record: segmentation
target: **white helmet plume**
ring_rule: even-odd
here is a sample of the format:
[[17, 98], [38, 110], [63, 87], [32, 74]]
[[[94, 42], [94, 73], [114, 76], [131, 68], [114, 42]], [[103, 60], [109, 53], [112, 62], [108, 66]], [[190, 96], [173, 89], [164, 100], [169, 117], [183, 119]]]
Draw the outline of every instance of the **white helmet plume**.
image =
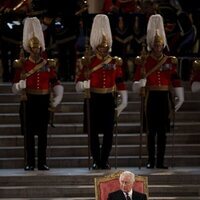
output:
[[40, 46], [43, 52], [44, 50], [45, 52], [45, 46], [44, 37], [41, 24], [38, 18], [36, 17], [27, 17], [25, 20], [24, 24], [23, 35], [23, 48], [28, 52], [30, 52], [30, 40], [35, 37], [36, 38], [39, 40]]
[[101, 14], [97, 14], [94, 18], [91, 31], [90, 38], [90, 44], [93, 50], [95, 51], [96, 47], [100, 44], [101, 44], [104, 38], [106, 37], [107, 44], [111, 51], [112, 43], [112, 35], [110, 26], [109, 17], [108, 19], [107, 15]]
[[147, 50], [150, 51], [151, 51], [152, 47], [153, 44], [156, 36], [160, 37], [160, 38], [162, 41], [165, 48], [167, 45], [166, 35], [165, 32], [163, 20], [162, 16], [159, 14], [154, 14], [156, 15], [151, 15], [148, 22], [147, 29], [147, 39], [146, 37], [147, 43]]

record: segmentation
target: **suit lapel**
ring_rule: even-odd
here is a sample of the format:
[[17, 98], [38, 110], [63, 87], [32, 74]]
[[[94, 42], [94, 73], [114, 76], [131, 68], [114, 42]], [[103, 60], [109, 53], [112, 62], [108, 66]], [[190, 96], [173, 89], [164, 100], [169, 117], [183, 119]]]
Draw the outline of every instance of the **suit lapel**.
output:
[[122, 200], [126, 200], [125, 196], [122, 190], [120, 190], [120, 198], [118, 199]]

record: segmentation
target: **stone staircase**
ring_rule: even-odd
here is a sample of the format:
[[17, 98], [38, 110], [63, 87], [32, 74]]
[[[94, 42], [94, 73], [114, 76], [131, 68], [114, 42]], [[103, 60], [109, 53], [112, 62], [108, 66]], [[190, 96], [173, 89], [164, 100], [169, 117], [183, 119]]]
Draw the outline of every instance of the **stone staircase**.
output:
[[[144, 167], [147, 160], [146, 141], [145, 133], [142, 136], [142, 169], [137, 168], [140, 163], [139, 156], [140, 124], [139, 126], [140, 104], [140, 100], [139, 96], [131, 91], [131, 83], [127, 83], [129, 94], [129, 101], [128, 106], [119, 118], [117, 138], [118, 145], [116, 150], [114, 143], [110, 159], [110, 162], [113, 169], [109, 171], [98, 170], [92, 171], [88, 169], [88, 141], [87, 136], [83, 132], [82, 119], [83, 121], [83, 95], [74, 91], [74, 83], [64, 83], [65, 89], [64, 98], [59, 110], [55, 115], [55, 128], [49, 127], [48, 142], [48, 164], [52, 170], [46, 172], [36, 171], [27, 173], [23, 169], [23, 137], [20, 132], [18, 109], [19, 105], [19, 97], [11, 94], [11, 84], [0, 83], [0, 179], [0, 199], [12, 198], [17, 199], [71, 199], [94, 200], [94, 177], [103, 175], [119, 169], [128, 169], [138, 174], [147, 175], [149, 179], [149, 184], [150, 200], [159, 200], [172, 199], [181, 200], [185, 199], [189, 200], [200, 199], [200, 113], [200, 98], [199, 94], [190, 93], [188, 81], [184, 83], [185, 91], [185, 101], [181, 109], [176, 115], [174, 133], [169, 133], [166, 151], [166, 164], [172, 167], [167, 170], [148, 170]], [[117, 169], [114, 168], [115, 164], [115, 153], [117, 153]]]
[[[8, 200], [17, 199], [26, 200], [24, 199], [49, 200], [87, 200], [95, 200], [94, 178], [116, 171], [112, 169], [108, 171], [104, 170], [89, 171], [87, 168], [54, 168], [49, 171], [39, 171], [27, 172], [20, 169], [5, 169], [0, 170], [0, 199]], [[139, 175], [143, 175], [148, 176], [149, 183], [148, 187], [149, 191], [149, 200], [170, 200], [174, 199], [179, 200], [196, 200], [200, 199], [200, 174], [199, 169], [192, 167], [185, 167], [183, 168], [179, 167], [177, 168], [171, 168], [168, 170], [155, 170], [157, 169], [148, 170], [144, 168], [139, 169], [137, 168], [118, 168], [121, 170], [129, 170]]]

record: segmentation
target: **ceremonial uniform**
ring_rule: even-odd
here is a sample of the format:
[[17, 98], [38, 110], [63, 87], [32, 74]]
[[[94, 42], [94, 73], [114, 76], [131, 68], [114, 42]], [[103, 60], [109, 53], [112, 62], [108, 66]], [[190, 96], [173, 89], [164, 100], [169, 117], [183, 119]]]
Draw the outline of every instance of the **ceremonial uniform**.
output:
[[[81, 73], [78, 75], [76, 83], [76, 90], [79, 92], [85, 91], [87, 95], [85, 101], [85, 108], [84, 112], [85, 116], [85, 128], [87, 122], [87, 132], [89, 137], [90, 143], [90, 148], [93, 159], [93, 169], [110, 169], [110, 166], [108, 162], [109, 155], [112, 147], [112, 143], [114, 123], [115, 113], [116, 111], [116, 117], [118, 117], [122, 111], [127, 105], [127, 100], [128, 98], [126, 88], [123, 79], [122, 69], [121, 68], [122, 62], [121, 58], [115, 57], [114, 58], [109, 55], [109, 51], [111, 47], [112, 43], [112, 37], [110, 25], [109, 21], [108, 16], [101, 14], [95, 16], [92, 26], [90, 37], [90, 44], [95, 54], [91, 58], [86, 52], [86, 56], [82, 59], [83, 67]], [[117, 105], [115, 105], [115, 91], [121, 96], [121, 102]], [[99, 135], [101, 132], [103, 135], [102, 146], [100, 140]]]
[[141, 72], [142, 74], [144, 69], [145, 70], [145, 74], [147, 74], [163, 59], [164, 59], [164, 63], [154, 71], [147, 77], [147, 88], [151, 89], [153, 87], [157, 87], [159, 91], [165, 88], [170, 89], [171, 85], [174, 87], [179, 87], [180, 85], [180, 79], [177, 72], [177, 58], [172, 56], [167, 56], [163, 54], [161, 58], [157, 58], [150, 54], [149, 54], [145, 60], [142, 60], [138, 59], [137, 63], [136, 61], [137, 66], [136, 73], [135, 71], [134, 78], [135, 80], [139, 80], [142, 77]]
[[49, 118], [49, 110], [55, 110], [56, 106], [61, 102], [63, 94], [63, 87], [57, 77], [56, 70], [56, 61], [52, 59], [45, 59], [44, 54], [44, 41], [42, 29], [39, 20], [35, 17], [32, 18], [26, 18], [24, 27], [23, 42], [23, 46], [26, 51], [31, 54], [27, 59], [23, 58], [15, 61], [14, 64], [15, 74], [13, 82], [12, 89], [13, 93], [21, 95], [21, 101], [20, 112], [22, 133], [24, 134], [25, 162], [25, 170], [34, 170], [35, 166], [35, 135], [39, 136], [38, 137], [38, 154], [37, 152], [38, 160], [37, 164], [38, 166], [38, 170], [47, 170], [49, 169], [46, 163], [47, 134]]
[[[25, 91], [26, 93], [27, 99], [25, 102], [25, 108], [24, 110], [21, 104], [20, 113], [22, 125], [22, 131], [25, 130], [26, 137], [26, 141], [27, 165], [35, 166], [35, 142], [34, 136], [38, 134], [38, 166], [46, 165], [46, 159], [47, 137], [47, 131], [49, 119], [50, 96], [51, 88], [60, 83], [57, 78], [55, 67], [55, 63], [51, 60], [47, 60], [43, 59], [38, 63], [34, 63], [34, 61], [27, 59], [22, 65], [15, 69], [16, 73], [15, 72], [14, 83], [18, 82], [24, 74], [28, 74], [32, 70], [34, 69], [36, 65], [42, 65], [40, 69], [36, 72], [28, 77], [27, 76], [26, 82], [27, 86]], [[25, 121], [24, 119], [25, 114]]]
[[155, 161], [154, 154], [155, 156], [155, 138], [157, 133], [157, 164], [158, 166], [163, 164], [165, 151], [166, 141], [166, 132], [169, 131], [170, 119], [170, 114], [174, 109], [174, 104], [170, 90], [173, 87], [180, 87], [181, 85], [180, 79], [177, 73], [177, 59], [174, 57], [169, 57], [165, 55], [161, 58], [157, 59], [151, 55], [149, 55], [144, 62], [144, 65], [137, 65], [136, 70], [134, 77], [134, 81], [140, 80], [142, 76], [143, 70], [145, 70], [145, 74], [147, 74], [163, 59], [167, 60], [163, 64], [154, 71], [147, 77], [146, 90], [146, 100], [145, 98], [146, 106], [145, 104], [146, 109], [145, 111], [147, 123], [146, 124], [148, 131], [148, 142], [149, 162], [154, 165]]
[[[152, 15], [149, 20], [147, 30], [147, 41], [149, 53], [145, 55], [144, 52], [142, 56], [136, 59], [136, 71], [134, 75], [133, 85], [133, 89], [139, 88], [137, 89], [145, 88], [146, 90], [145, 98], [144, 103], [144, 109], [145, 113], [144, 118], [146, 121], [148, 148], [148, 161], [147, 168], [154, 168], [155, 162], [155, 139], [157, 136], [157, 158], [156, 167], [165, 169], [168, 167], [164, 165], [164, 159], [166, 143], [166, 132], [169, 131], [170, 123], [170, 116], [173, 116], [173, 113], [179, 109], [183, 103], [184, 99], [184, 91], [181, 85], [181, 81], [177, 72], [177, 58], [170, 56], [166, 56], [163, 52], [166, 45], [166, 38], [164, 30], [164, 26], [163, 21], [161, 15], [157, 14], [158, 15]], [[177, 99], [176, 102], [174, 97], [172, 97], [172, 93], [174, 93], [174, 95]], [[172, 88], [175, 91], [171, 93]]]
[[190, 79], [191, 88], [192, 92], [199, 92], [200, 90], [200, 60], [198, 59], [193, 62], [193, 67]]
[[[120, 62], [119, 58], [114, 58], [108, 55], [104, 60], [102, 60], [96, 56], [92, 57], [89, 65], [84, 67], [77, 80], [78, 81], [82, 81], [86, 80], [85, 75], [88, 66], [90, 73], [88, 78], [90, 81], [90, 124], [90, 128], [91, 134], [90, 132], [91, 153], [95, 163], [99, 166], [105, 167], [112, 147], [112, 143], [115, 112], [115, 93], [118, 90], [125, 90], [125, 84], [124, 84], [122, 71], [120, 66]], [[103, 143], [101, 149], [100, 146], [99, 133], [103, 133]], [[85, 128], [87, 122], [85, 120]], [[86, 108], [84, 113], [86, 114]]]

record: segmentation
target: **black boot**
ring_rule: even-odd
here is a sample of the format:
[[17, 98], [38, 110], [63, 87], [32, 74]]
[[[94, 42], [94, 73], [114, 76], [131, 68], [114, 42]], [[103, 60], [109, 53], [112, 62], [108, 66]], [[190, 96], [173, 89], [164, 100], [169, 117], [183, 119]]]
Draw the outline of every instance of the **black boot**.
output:
[[102, 163], [101, 168], [102, 169], [109, 169], [107, 170], [111, 169], [111, 167], [109, 163], [107, 161], [106, 163]]
[[157, 150], [157, 159], [156, 168], [161, 169], [168, 169], [168, 167], [164, 165], [164, 159], [166, 144], [166, 135], [164, 131], [162, 132], [161, 130], [159, 133], [158, 131], [158, 135]]
[[40, 165], [42, 164], [38, 165], [38, 170], [49, 170], [49, 167], [45, 164]]
[[166, 166], [162, 164], [158, 164], [157, 163], [156, 168], [161, 169], [168, 169], [168, 166]]
[[33, 171], [34, 170], [34, 166], [32, 165], [26, 165], [24, 168], [25, 171]]
[[148, 169], [153, 169], [154, 167], [154, 163], [150, 162], [148, 162], [146, 166]]
[[155, 162], [155, 135], [152, 131], [152, 133], [149, 133], [148, 136], [148, 162], [146, 166], [149, 170], [150, 169], [154, 168]]
[[93, 162], [92, 168], [93, 170], [97, 170], [100, 169], [100, 165], [96, 162]]

